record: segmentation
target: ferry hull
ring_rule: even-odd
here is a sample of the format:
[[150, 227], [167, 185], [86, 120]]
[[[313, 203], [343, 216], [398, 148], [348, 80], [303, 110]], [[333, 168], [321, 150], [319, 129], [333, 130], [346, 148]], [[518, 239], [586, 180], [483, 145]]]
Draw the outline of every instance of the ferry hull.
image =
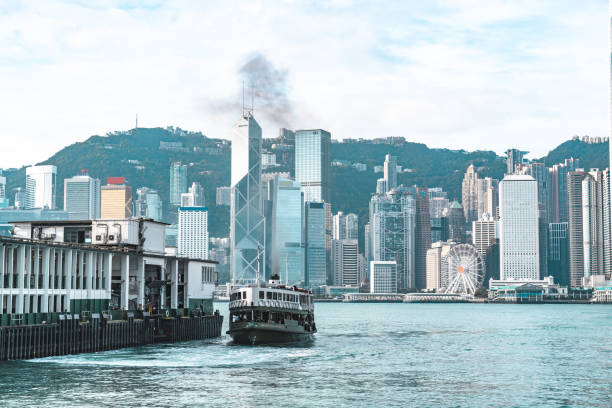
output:
[[272, 328], [248, 327], [232, 329], [226, 331], [232, 338], [234, 344], [247, 345], [281, 344], [308, 342], [314, 338], [314, 332], [298, 331], [292, 331], [281, 328], [276, 329]]

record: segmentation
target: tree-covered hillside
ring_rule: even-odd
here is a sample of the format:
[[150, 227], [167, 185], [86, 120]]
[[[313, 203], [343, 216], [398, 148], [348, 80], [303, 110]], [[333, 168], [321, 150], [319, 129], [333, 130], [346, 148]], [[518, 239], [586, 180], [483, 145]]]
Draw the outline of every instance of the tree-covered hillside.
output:
[[[144, 186], [158, 190], [163, 201], [166, 221], [174, 222], [176, 218], [175, 209], [169, 206], [169, 167], [172, 162], [180, 161], [188, 165], [188, 183], [195, 181], [200, 182], [204, 188], [209, 214], [209, 228], [211, 236], [227, 236], [229, 232], [229, 207], [215, 205], [216, 187], [230, 185], [230, 144], [226, 141], [207, 138], [200, 133], [188, 132], [172, 128], [139, 128], [126, 132], [117, 132], [103, 136], [93, 136], [84, 142], [74, 144], [63, 149], [41, 164], [52, 164], [58, 167], [57, 206], [63, 208], [63, 180], [79, 173], [80, 169], [88, 169], [90, 175], [101, 179], [103, 184], [109, 176], [124, 176], [134, 189]], [[370, 195], [376, 190], [376, 181], [383, 173], [374, 173], [374, 166], [383, 164], [385, 155], [391, 154], [397, 157], [398, 164], [409, 171], [398, 174], [398, 184], [432, 187], [441, 187], [448, 192], [450, 199], [461, 200], [461, 182], [465, 171], [469, 164], [474, 163], [480, 175], [501, 179], [505, 170], [504, 159], [491, 151], [468, 152], [463, 150], [431, 149], [421, 143], [405, 143], [397, 145], [359, 142], [355, 143], [332, 143], [331, 160], [347, 164], [332, 167], [331, 183], [333, 211], [353, 212], [359, 215], [361, 225], [366, 222]], [[566, 158], [573, 157], [581, 159], [581, 166], [605, 168], [608, 162], [608, 144], [589, 144], [575, 140], [570, 140], [555, 148], [543, 159], [547, 165], [561, 162]], [[25, 168], [7, 173], [7, 193], [25, 185]], [[367, 171], [358, 171], [350, 166], [355, 163], [367, 164]], [[174, 142], [172, 146], [160, 147], [160, 142]], [[287, 170], [280, 166], [276, 171]]]

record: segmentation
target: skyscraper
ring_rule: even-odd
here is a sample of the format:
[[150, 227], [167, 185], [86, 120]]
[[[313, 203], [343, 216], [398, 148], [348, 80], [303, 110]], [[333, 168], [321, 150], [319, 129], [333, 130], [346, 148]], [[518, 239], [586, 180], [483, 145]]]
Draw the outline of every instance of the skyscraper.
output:
[[397, 161], [396, 157], [389, 154], [385, 155], [384, 170], [384, 179], [386, 182], [386, 192], [390, 191], [397, 187]]
[[358, 238], [359, 223], [357, 214], [350, 213], [345, 216], [346, 222], [346, 239], [353, 239], [357, 240]]
[[447, 213], [448, 233], [448, 239], [454, 242], [461, 243], [465, 241], [465, 215], [463, 208], [459, 202], [453, 201]]
[[524, 156], [529, 152], [523, 151], [513, 148], [506, 151], [506, 163], [507, 167], [506, 174], [514, 174], [517, 168], [517, 165], [521, 165], [523, 161]]
[[205, 204], [204, 194], [202, 186], [197, 182], [193, 182], [189, 189], [188, 193], [181, 193], [181, 206], [204, 206]]
[[170, 167], [170, 204], [175, 205], [180, 205], [181, 201], [181, 194], [187, 192], [187, 165], [182, 165], [181, 162], [173, 162]]
[[319, 202], [307, 202], [305, 205], [305, 225], [304, 230], [305, 234], [306, 266], [306, 286], [313, 288], [327, 284], [326, 238], [326, 233], [325, 229], [326, 221], [326, 214], [325, 203]]
[[331, 136], [329, 132], [319, 129], [314, 130], [299, 130], [295, 132], [295, 174], [296, 180], [301, 184], [305, 202], [323, 202], [330, 203], [330, 172], [331, 160], [330, 156], [331, 144]]
[[100, 218], [100, 209], [101, 191], [100, 180], [91, 177], [85, 174], [64, 180], [64, 211], [68, 212], [70, 219], [80, 220], [84, 220]]
[[533, 177], [526, 175], [506, 175], [500, 184], [500, 207], [501, 249], [500, 253], [501, 279], [521, 279], [536, 280], [540, 279], [538, 208], [537, 183]]
[[227, 186], [216, 187], [216, 205], [225, 205], [230, 206], [231, 202], [231, 187]]
[[162, 219], [162, 201], [157, 191], [146, 187], [137, 188], [136, 195], [137, 198], [134, 202], [134, 216], [137, 217], [150, 218], [159, 221]]
[[25, 207], [28, 209], [35, 208], [40, 208], [55, 209], [56, 195], [56, 180], [57, 170], [56, 166], [50, 165], [42, 165], [38, 166], [33, 166], [26, 168], [26, 203]]
[[428, 189], [420, 187], [416, 189], [415, 237], [415, 286], [418, 290], [426, 288], [426, 262], [427, 250], [431, 248], [431, 230]]
[[346, 285], [357, 286], [360, 282], [360, 276], [358, 265], [358, 244], [357, 240], [351, 239], [334, 239], [332, 242], [332, 268], [333, 284], [340, 286]]
[[269, 261], [271, 274], [278, 274], [282, 281], [288, 280], [289, 284], [303, 286], [306, 280], [304, 250], [302, 229], [303, 223], [303, 202], [300, 184], [293, 180], [276, 175], [271, 181], [270, 198], [271, 203], [270, 218], [270, 230], [266, 242], [270, 256]]
[[470, 223], [478, 218], [478, 175], [473, 164], [469, 165], [464, 177], [462, 184], [462, 204], [466, 222]]
[[567, 175], [568, 224], [569, 238], [569, 276], [570, 274], [569, 284], [573, 287], [580, 287], [584, 276], [584, 246], [583, 225], [584, 223], [582, 209], [582, 181], [589, 176], [585, 171], [571, 171]]
[[261, 128], [249, 111], [243, 113], [242, 117], [233, 129], [231, 163], [231, 185], [232, 189], [230, 230], [231, 252], [231, 272], [232, 282], [236, 284], [253, 283], [258, 273], [258, 257], [260, 266], [260, 272], [262, 276], [265, 263], [265, 221], [263, 213], [263, 201], [261, 185], [261, 155], [262, 133]]
[[332, 239], [340, 240], [345, 239], [358, 239], [358, 217], [355, 213], [350, 213], [345, 215], [342, 211], [340, 211], [332, 217]]
[[604, 241], [603, 237], [604, 233], [603, 204], [603, 175], [601, 171], [597, 170], [591, 170], [588, 177], [582, 180], [582, 205], [583, 227], [584, 263], [584, 276], [600, 275], [604, 273]]
[[473, 245], [484, 259], [489, 248], [496, 243], [496, 221], [490, 214], [486, 214], [478, 220], [473, 222], [473, 229], [472, 233]]
[[208, 208], [199, 206], [194, 206], [190, 207], [179, 207], [178, 214], [178, 255], [185, 257], [199, 259], [209, 259], [208, 213]]
[[548, 264], [549, 274], [553, 276], [555, 282], [563, 286], [566, 286], [570, 284], [569, 260], [569, 249], [568, 226], [568, 222], [562, 223], [549, 223], [549, 255]]
[[414, 195], [402, 186], [383, 195], [373, 195], [370, 201], [370, 230], [372, 261], [397, 261], [397, 290], [404, 291], [415, 287], [415, 225], [416, 205]]
[[497, 179], [493, 179], [489, 177], [478, 178], [477, 183], [477, 219], [481, 219], [485, 213], [490, 215], [491, 217], [495, 218], [497, 214], [498, 200], [499, 195], [498, 188], [499, 181]]
[[133, 214], [132, 204], [132, 190], [131, 186], [126, 185], [124, 177], [107, 177], [107, 185], [101, 187], [101, 212], [100, 217], [103, 219], [118, 219], [131, 218]]

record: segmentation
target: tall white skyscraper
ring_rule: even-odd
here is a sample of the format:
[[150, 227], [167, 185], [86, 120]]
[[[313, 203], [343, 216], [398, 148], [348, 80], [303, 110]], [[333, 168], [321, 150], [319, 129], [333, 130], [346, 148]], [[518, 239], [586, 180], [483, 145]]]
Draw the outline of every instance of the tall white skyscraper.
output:
[[208, 210], [206, 207], [179, 207], [178, 216], [178, 255], [191, 258], [200, 259], [209, 259]]
[[41, 165], [39, 166], [33, 166], [26, 168], [26, 208], [42, 208], [55, 209], [56, 195], [56, 180], [57, 170], [56, 166], [50, 165]]
[[233, 128], [231, 162], [231, 216], [230, 225], [231, 257], [231, 277], [234, 284], [252, 283], [256, 280], [259, 256], [260, 276], [264, 275], [265, 255], [265, 219], [263, 213], [263, 201], [261, 183], [261, 155], [262, 133], [261, 128], [251, 113], [247, 111]]
[[533, 177], [526, 175], [506, 175], [500, 183], [500, 233], [501, 249], [500, 253], [501, 279], [519, 279], [536, 280], [540, 279], [539, 250], [538, 204], [537, 182]]
[[386, 192], [387, 192], [397, 187], [397, 160], [394, 156], [387, 154], [385, 158], [384, 167], [384, 179], [386, 182]]
[[100, 180], [91, 177], [87, 175], [79, 175], [64, 180], [64, 211], [68, 212], [69, 218], [77, 220], [84, 220], [100, 218], [100, 213], [101, 189]]

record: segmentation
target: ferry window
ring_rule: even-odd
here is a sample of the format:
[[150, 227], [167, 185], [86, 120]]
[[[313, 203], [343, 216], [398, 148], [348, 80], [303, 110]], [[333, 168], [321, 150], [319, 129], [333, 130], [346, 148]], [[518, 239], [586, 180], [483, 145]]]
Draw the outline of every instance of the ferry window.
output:
[[272, 299], [272, 293], [270, 292], [266, 292], [267, 294], [267, 299]]
[[260, 291], [259, 294], [259, 299], [264, 299], [265, 295], [265, 292], [264, 291]]
[[241, 292], [242, 294], [242, 299], [246, 299], [246, 292]]

